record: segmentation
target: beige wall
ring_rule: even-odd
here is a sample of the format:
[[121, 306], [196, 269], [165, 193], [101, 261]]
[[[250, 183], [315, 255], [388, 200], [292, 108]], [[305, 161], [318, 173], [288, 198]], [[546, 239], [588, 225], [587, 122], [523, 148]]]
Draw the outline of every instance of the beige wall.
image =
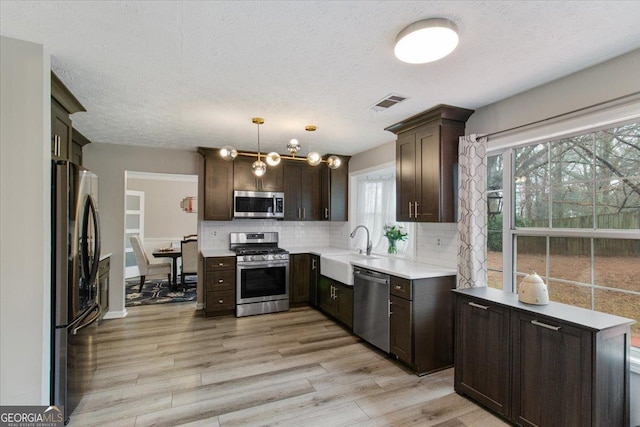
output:
[[144, 221], [144, 238], [165, 239], [173, 240], [191, 234], [197, 234], [198, 221], [196, 213], [187, 213], [180, 208], [180, 202], [187, 196], [197, 197], [198, 191], [198, 184], [197, 179], [188, 181], [179, 176], [172, 179], [169, 174], [150, 179], [128, 177], [127, 182], [127, 189], [145, 192]]
[[466, 133], [473, 134], [491, 133], [506, 130], [611, 100], [640, 91], [640, 49], [592, 67], [487, 106], [477, 109], [467, 122]]
[[[102, 252], [112, 252], [110, 278], [111, 282], [108, 317], [118, 317], [126, 315], [124, 304], [124, 218], [125, 171], [130, 171], [193, 175], [199, 175], [204, 164], [202, 157], [193, 151], [148, 148], [126, 145], [99, 143], [94, 142], [84, 147], [83, 156], [84, 165], [99, 176], [99, 205], [103, 238], [102, 243]], [[198, 298], [201, 299], [201, 273], [198, 280]]]
[[386, 163], [395, 162], [395, 146], [396, 136], [389, 132], [389, 142], [352, 156], [349, 163], [349, 171], [351, 174], [361, 172], [374, 167], [378, 167]]
[[0, 192], [1, 196], [0, 211], [0, 405], [41, 405], [49, 403], [50, 330], [51, 285], [50, 274], [50, 172], [50, 61], [41, 45], [0, 37]]

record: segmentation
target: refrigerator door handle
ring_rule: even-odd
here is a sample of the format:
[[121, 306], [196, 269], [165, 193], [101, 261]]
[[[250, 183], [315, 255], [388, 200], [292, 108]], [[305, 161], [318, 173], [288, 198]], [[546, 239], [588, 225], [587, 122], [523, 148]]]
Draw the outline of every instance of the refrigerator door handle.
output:
[[[95, 303], [91, 309], [87, 310], [85, 314], [76, 320], [73, 324], [69, 326], [71, 331], [71, 335], [75, 335], [80, 331], [93, 323], [99, 318], [102, 313], [102, 309], [99, 304]], [[96, 315], [92, 317], [89, 321], [85, 322], [84, 321], [89, 315], [91, 313], [97, 309]], [[75, 326], [79, 324], [79, 326]]]
[[[101, 245], [99, 219], [98, 212], [94, 198], [92, 195], [88, 195], [84, 210], [83, 243], [81, 246], [83, 253], [83, 268], [85, 275], [88, 279], [89, 284], [94, 283], [97, 276]], [[91, 268], [88, 263], [89, 261], [88, 245], [87, 240], [89, 223], [88, 222], [90, 216], [91, 218], [95, 232], [93, 258]]]

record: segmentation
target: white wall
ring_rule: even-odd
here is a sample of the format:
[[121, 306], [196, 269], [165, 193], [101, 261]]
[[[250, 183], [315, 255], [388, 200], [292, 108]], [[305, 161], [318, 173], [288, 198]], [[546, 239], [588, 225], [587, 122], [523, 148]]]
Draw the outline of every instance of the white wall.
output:
[[[135, 146], [92, 142], [83, 148], [83, 165], [98, 174], [99, 180], [99, 208], [101, 216], [102, 236], [102, 252], [112, 252], [110, 278], [109, 317], [117, 317], [126, 315], [124, 304], [124, 211], [125, 189], [125, 171], [132, 171], [192, 175], [201, 175], [204, 163], [201, 156], [194, 151], [148, 148]], [[198, 277], [198, 299], [202, 295], [201, 273]], [[90, 140], [92, 135], [85, 134]]]
[[0, 37], [0, 193], [2, 197], [0, 207], [0, 405], [49, 405], [50, 327], [51, 288], [50, 267], [50, 172], [50, 60], [41, 45]]
[[493, 133], [532, 123], [541, 120], [611, 100], [640, 91], [640, 49], [592, 67], [476, 110], [467, 123], [466, 128], [467, 134]]
[[180, 208], [180, 202], [187, 196], [197, 197], [198, 191], [198, 183], [197, 178], [189, 180], [184, 179], [181, 175], [175, 175], [161, 174], [153, 178], [131, 178], [130, 174], [127, 183], [127, 189], [145, 192], [144, 223], [144, 238], [167, 239], [171, 240], [191, 234], [196, 234], [198, 225], [198, 214], [186, 212]]

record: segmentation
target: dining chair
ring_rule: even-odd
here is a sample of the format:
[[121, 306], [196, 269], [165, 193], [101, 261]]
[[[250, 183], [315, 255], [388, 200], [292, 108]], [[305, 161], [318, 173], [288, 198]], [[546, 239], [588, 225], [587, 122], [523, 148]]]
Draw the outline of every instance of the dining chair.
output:
[[171, 270], [172, 266], [170, 262], [150, 263], [149, 258], [145, 251], [140, 239], [139, 236], [131, 236], [130, 240], [133, 248], [137, 265], [138, 265], [140, 277], [140, 284], [139, 291], [140, 293], [147, 277], [150, 276], [158, 276], [166, 274], [168, 278], [169, 284], [171, 284]]
[[198, 240], [183, 240], [181, 243], [182, 263], [181, 268], [181, 284], [184, 289], [184, 279], [185, 275], [197, 275], [198, 257]]

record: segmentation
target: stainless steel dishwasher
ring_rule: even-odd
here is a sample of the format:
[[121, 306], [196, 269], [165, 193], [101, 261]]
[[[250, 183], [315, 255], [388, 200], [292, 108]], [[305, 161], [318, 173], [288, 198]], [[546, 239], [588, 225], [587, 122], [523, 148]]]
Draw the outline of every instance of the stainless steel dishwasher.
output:
[[384, 351], [389, 353], [390, 345], [390, 315], [389, 311], [390, 279], [389, 275], [358, 267], [354, 267], [354, 308], [353, 331], [358, 336]]

